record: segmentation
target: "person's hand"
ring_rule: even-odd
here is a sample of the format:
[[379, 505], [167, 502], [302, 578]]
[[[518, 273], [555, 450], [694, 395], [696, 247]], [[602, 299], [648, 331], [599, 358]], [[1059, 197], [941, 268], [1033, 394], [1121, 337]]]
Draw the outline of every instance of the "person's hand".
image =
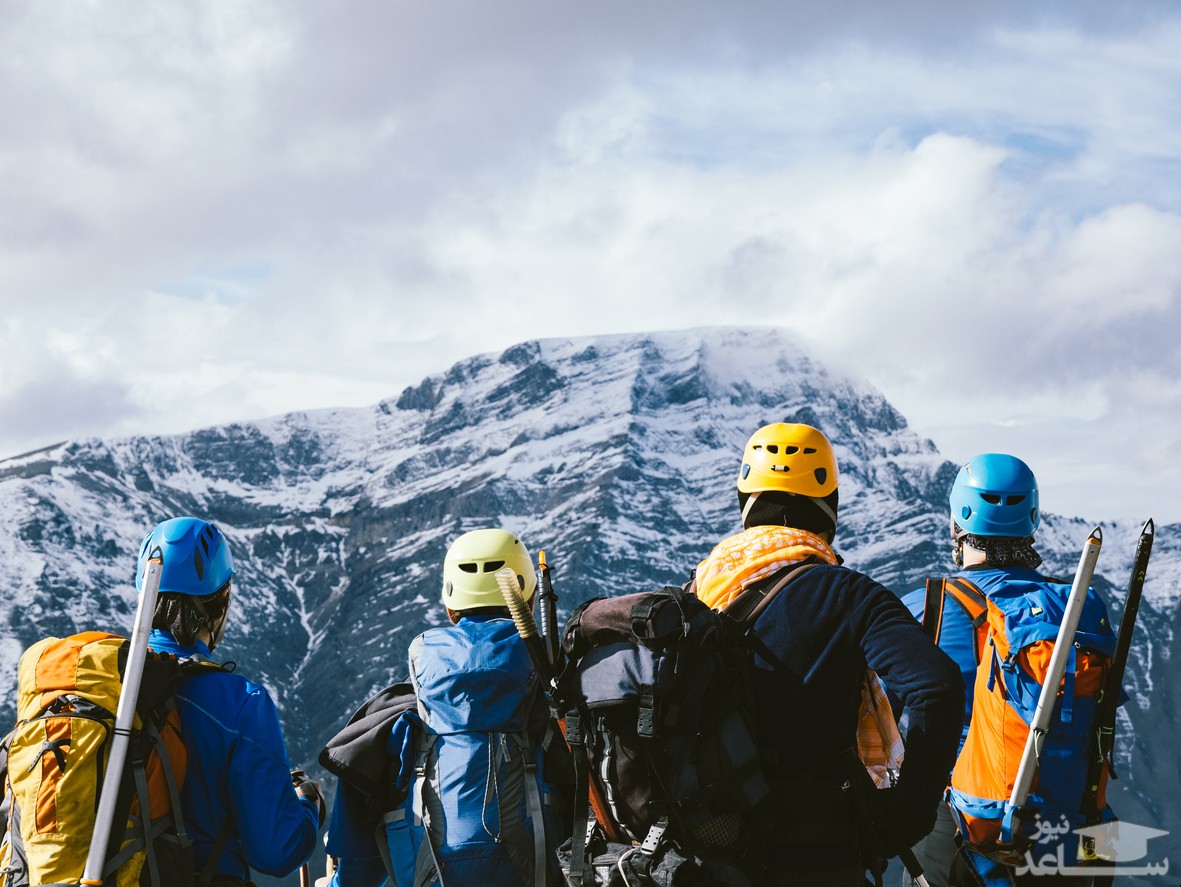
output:
[[318, 782], [308, 777], [302, 769], [291, 770], [292, 783], [298, 796], [316, 801], [320, 829], [324, 826], [327, 814], [326, 806], [321, 789]]
[[870, 813], [882, 854], [888, 858], [896, 856], [900, 851], [911, 848], [930, 832], [935, 822], [935, 809], [931, 809], [928, 815], [918, 816], [902, 802], [896, 788], [875, 789], [869, 797]]

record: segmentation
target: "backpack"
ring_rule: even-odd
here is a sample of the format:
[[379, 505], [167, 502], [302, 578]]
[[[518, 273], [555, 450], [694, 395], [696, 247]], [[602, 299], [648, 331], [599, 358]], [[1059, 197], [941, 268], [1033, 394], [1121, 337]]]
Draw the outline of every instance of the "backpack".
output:
[[1096, 703], [1107, 676], [1115, 644], [1104, 603], [1093, 591], [1088, 590], [1048, 732], [1044, 739], [1033, 789], [1024, 807], [1015, 811], [1008, 803], [1064, 613], [1071, 586], [1040, 577], [1033, 579], [981, 576], [981, 589], [986, 597], [987, 643], [976, 672], [972, 716], [967, 737], [953, 771], [949, 799], [962, 836], [974, 851], [1010, 865], [1019, 863], [1037, 830], [1034, 819], [1059, 821], [1062, 816], [1074, 827], [1083, 825], [1082, 804], [1096, 725]]
[[[770, 792], [760, 759], [744, 633], [778, 590], [802, 570], [797, 568], [770, 589], [763, 583], [736, 599], [724, 614], [713, 610], [684, 588], [669, 586], [650, 592], [589, 600], [574, 611], [565, 628], [562, 645], [566, 664], [559, 678], [559, 697], [569, 702], [564, 725], [575, 765], [575, 820], [572, 838], [559, 854], [571, 884], [614, 884], [616, 869], [631, 884], [747, 884], [741, 842], [757, 806]], [[592, 816], [587, 797], [598, 798]]]
[[[129, 649], [127, 638], [92, 630], [65, 638], [47, 638], [30, 647], [20, 658], [18, 669], [17, 727], [2, 741], [6, 753], [4, 786], [11, 805], [7, 830], [0, 848], [0, 887], [79, 883], [86, 863]], [[197, 882], [191, 840], [185, 830], [179, 796], [189, 761], [173, 699], [177, 681], [185, 674], [219, 668], [209, 663], [190, 663], [148, 651], [115, 817], [115, 824], [106, 855], [104, 882], [119, 887], [190, 887]]]
[[393, 804], [379, 828], [379, 847], [395, 887], [478, 884], [543, 886], [558, 879], [553, 855], [559, 829], [544, 765], [545, 729], [536, 727], [541, 691], [527, 651], [510, 619], [461, 620], [457, 626], [427, 631], [412, 642], [409, 651], [410, 676], [417, 698], [417, 711], [398, 715], [388, 742], [395, 763]]

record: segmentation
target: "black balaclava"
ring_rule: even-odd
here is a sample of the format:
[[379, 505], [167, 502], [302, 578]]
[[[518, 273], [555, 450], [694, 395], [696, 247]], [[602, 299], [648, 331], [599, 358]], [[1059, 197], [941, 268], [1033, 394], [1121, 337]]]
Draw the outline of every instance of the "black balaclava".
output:
[[211, 636], [209, 647], [211, 652], [221, 640], [227, 620], [231, 583], [227, 581], [223, 587], [213, 594], [201, 597], [172, 593], [163, 593], [159, 596], [153, 621], [153, 627], [169, 631], [181, 646], [189, 647], [194, 645], [201, 630], [207, 628]]
[[[824, 503], [834, 516], [837, 512], [839, 495], [837, 490], [818, 500], [809, 497], [776, 490], [760, 492], [743, 521], [745, 529], [757, 526], [787, 526], [820, 535], [828, 533], [835, 536], [836, 521], [818, 505], [818, 501]], [[738, 492], [740, 509], [745, 508], [750, 494]]]
[[957, 566], [963, 567], [963, 548], [965, 544], [985, 554], [985, 565], [993, 567], [1021, 567], [1034, 570], [1042, 564], [1042, 558], [1033, 547], [1034, 540], [1032, 536], [1018, 537], [982, 536], [965, 532], [953, 519], [951, 523], [951, 536], [953, 547], [953, 560]]

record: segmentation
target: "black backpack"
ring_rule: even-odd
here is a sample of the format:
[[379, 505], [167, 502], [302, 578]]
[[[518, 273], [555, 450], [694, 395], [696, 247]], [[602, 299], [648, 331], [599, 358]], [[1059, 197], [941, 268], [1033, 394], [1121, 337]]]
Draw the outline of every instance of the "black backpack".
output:
[[756, 585], [743, 591], [723, 613], [713, 611], [687, 590], [672, 585], [651, 592], [587, 601], [567, 621], [562, 643], [565, 661], [557, 692], [566, 705], [565, 730], [575, 763], [575, 818], [573, 836], [559, 856], [571, 884], [701, 884], [740, 885], [749, 883], [742, 839], [758, 806], [770, 792], [759, 755], [746, 638], [747, 630], [775, 594], [808, 566], [793, 569], [776, 582]]

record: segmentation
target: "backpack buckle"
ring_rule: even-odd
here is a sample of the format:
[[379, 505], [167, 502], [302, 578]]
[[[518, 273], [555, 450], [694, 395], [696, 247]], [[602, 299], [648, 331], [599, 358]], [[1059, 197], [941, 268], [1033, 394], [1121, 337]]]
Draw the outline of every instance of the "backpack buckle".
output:
[[645, 685], [642, 689], [638, 707], [637, 722], [637, 735], [644, 738], [651, 738], [655, 736], [655, 699], [654, 688], [650, 685]]
[[649, 856], [654, 855], [661, 843], [664, 835], [667, 829], [667, 819], [661, 819], [652, 825], [642, 843], [640, 848], [641, 852]]
[[566, 742], [572, 745], [581, 745], [583, 741], [580, 716], [576, 712], [571, 712], [566, 715], [565, 724]]

